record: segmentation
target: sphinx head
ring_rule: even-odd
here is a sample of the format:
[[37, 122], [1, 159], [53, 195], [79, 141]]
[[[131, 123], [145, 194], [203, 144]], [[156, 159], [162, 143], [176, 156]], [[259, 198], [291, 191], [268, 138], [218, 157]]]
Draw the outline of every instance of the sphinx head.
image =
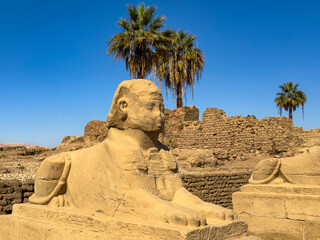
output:
[[164, 124], [164, 107], [162, 95], [160, 90], [152, 81], [141, 79], [131, 80], [124, 81], [117, 87], [107, 119], [107, 127], [110, 128], [112, 127], [120, 129], [138, 129], [147, 132], [162, 132]]

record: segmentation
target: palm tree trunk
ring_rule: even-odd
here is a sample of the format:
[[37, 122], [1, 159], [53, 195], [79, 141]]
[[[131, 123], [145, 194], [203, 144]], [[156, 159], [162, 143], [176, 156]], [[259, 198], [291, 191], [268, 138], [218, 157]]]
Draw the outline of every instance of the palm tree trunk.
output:
[[137, 78], [139, 79], [143, 79], [144, 77], [142, 73], [142, 70], [140, 66], [140, 71], [139, 69], [137, 76], [138, 74]]
[[177, 89], [176, 87], [177, 95], [177, 108], [179, 108], [183, 106], [182, 95], [182, 89], [181, 84], [177, 84]]
[[292, 111], [292, 107], [289, 107], [289, 117], [292, 121], [293, 116]]
[[140, 64], [139, 71], [137, 73], [138, 76], [137, 77], [138, 79], [142, 79], [146, 76], [143, 75], [143, 71], [142, 67], [143, 69], [141, 62]]

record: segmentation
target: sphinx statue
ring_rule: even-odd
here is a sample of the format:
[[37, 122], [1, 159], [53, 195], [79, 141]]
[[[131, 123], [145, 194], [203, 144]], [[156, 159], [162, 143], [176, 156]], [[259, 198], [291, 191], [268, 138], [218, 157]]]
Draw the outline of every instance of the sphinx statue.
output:
[[307, 148], [303, 151], [295, 156], [291, 157], [281, 158], [273, 158], [261, 160], [257, 165], [254, 170], [249, 180], [249, 183], [254, 184], [277, 184], [286, 183], [308, 185], [320, 185], [320, 146], [312, 146], [314, 147]]
[[29, 198], [30, 203], [65, 208], [76, 208], [88, 212], [113, 217], [121, 217], [181, 225], [186, 226], [206, 226], [207, 220], [232, 221], [238, 217], [233, 211], [211, 203], [204, 202], [185, 189], [178, 174], [178, 166], [172, 153], [158, 141], [158, 137], [164, 126], [164, 107], [161, 92], [155, 84], [148, 80], [136, 79], [121, 82], [115, 93], [107, 120], [108, 136], [106, 140], [92, 147], [70, 152], [65, 152], [45, 159], [39, 168], [35, 182], [35, 194]]

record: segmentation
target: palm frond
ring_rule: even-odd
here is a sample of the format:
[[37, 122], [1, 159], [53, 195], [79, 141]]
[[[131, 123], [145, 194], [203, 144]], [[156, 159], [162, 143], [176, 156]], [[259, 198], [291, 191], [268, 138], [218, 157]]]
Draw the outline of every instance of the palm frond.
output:
[[[163, 57], [159, 59], [158, 65], [156, 69], [156, 74], [160, 80], [160, 82], [164, 82], [167, 90], [172, 89], [175, 98], [185, 96], [186, 90], [190, 86], [193, 96], [193, 92], [195, 81], [199, 80], [203, 71], [204, 59], [203, 53], [200, 49], [196, 48], [195, 40], [195, 36], [186, 32], [179, 30], [175, 32], [171, 30], [167, 34], [171, 40], [167, 41], [166, 48], [160, 50], [165, 53]], [[164, 54], [161, 51], [159, 54], [160, 55]]]
[[114, 56], [114, 60], [119, 59], [124, 59], [126, 64], [126, 69], [130, 71], [130, 75], [135, 78], [139, 77], [143, 78], [152, 72], [157, 61], [156, 58], [156, 50], [159, 49], [164, 48], [165, 40], [167, 33], [166, 31], [163, 37], [160, 28], [164, 26], [163, 22], [166, 18], [161, 16], [159, 17], [154, 15], [156, 8], [153, 6], [149, 7], [142, 3], [137, 6], [127, 5], [128, 11], [128, 19], [121, 18], [117, 23], [122, 29], [124, 31], [115, 35], [108, 41], [108, 48], [107, 53]]

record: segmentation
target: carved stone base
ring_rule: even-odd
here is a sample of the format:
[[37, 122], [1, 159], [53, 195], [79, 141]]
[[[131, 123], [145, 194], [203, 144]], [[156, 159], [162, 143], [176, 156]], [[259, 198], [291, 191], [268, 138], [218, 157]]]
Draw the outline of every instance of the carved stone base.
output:
[[320, 239], [320, 186], [313, 186], [289, 184], [271, 185], [257, 185], [249, 184], [241, 187], [241, 192], [237, 192], [233, 194], [233, 202], [234, 210], [239, 214], [239, 218], [247, 222], [249, 227], [248, 232], [268, 240], [277, 239], [303, 240]]
[[247, 226], [245, 222], [241, 221], [225, 222], [227, 221], [218, 221], [211, 225], [199, 228], [193, 227], [185, 227], [163, 223], [135, 222], [128, 220], [112, 218], [107, 219], [96, 216], [88, 215], [78, 212], [73, 209], [59, 208], [51, 208], [44, 206], [29, 204], [16, 204], [13, 208], [13, 215], [8, 215], [0, 216], [0, 240], [74, 240], [104, 239], [113, 240], [167, 240], [171, 239], [180, 240], [238, 239], [244, 240], [257, 238], [246, 236]]

